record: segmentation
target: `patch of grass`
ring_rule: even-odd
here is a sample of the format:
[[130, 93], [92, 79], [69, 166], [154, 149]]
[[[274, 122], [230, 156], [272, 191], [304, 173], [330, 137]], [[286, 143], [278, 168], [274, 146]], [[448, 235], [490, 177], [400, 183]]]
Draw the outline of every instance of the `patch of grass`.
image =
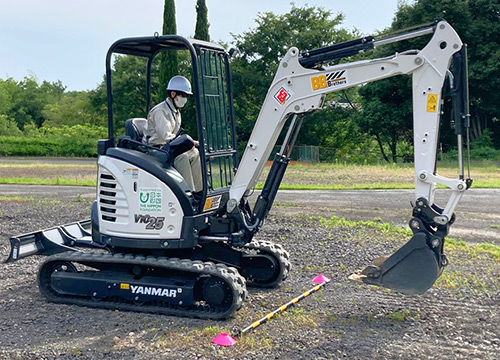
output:
[[75, 162], [71, 164], [71, 158], [67, 161], [63, 163], [58, 163], [50, 162], [53, 158], [47, 158], [49, 162], [37, 162], [40, 160], [31, 160], [28, 158], [24, 159], [26, 160], [13, 163], [8, 162], [0, 163], [0, 169], [25, 169], [31, 171], [35, 168], [38, 170], [46, 169], [51, 170], [58, 170], [70, 168], [77, 170], [88, 170], [90, 169], [95, 170], [96, 164], [82, 164], [78, 162], [76, 157]]
[[397, 311], [389, 313], [389, 315], [386, 319], [387, 321], [394, 322], [404, 322], [410, 320], [417, 320], [421, 318], [421, 316], [419, 312], [413, 313], [410, 312], [410, 310], [406, 309], [405, 310]]
[[[320, 163], [312, 165], [292, 164], [288, 166], [280, 189], [301, 190], [323, 190], [376, 189], [406, 189], [414, 187], [414, 169], [412, 164], [362, 165], [349, 165]], [[475, 162], [472, 167], [472, 175], [474, 179], [473, 187], [480, 188], [500, 188], [500, 170], [498, 166], [483, 162]], [[451, 178], [457, 178], [457, 165], [453, 163], [439, 163], [438, 168], [438, 173], [443, 176]], [[260, 183], [257, 188], [262, 188], [270, 167], [266, 167], [260, 178]]]
[[387, 223], [380, 222], [377, 218], [376, 221], [360, 221], [348, 220], [343, 217], [332, 216], [329, 220], [323, 217], [311, 217], [311, 219], [315, 219], [319, 221], [320, 225], [326, 228], [356, 228], [360, 227], [369, 228], [374, 228], [378, 230], [383, 234], [390, 235], [407, 236], [411, 236], [412, 234], [411, 230], [407, 229], [400, 228]]
[[490, 243], [483, 243], [476, 246], [476, 249], [480, 252], [491, 254], [496, 260], [500, 260], [500, 246], [495, 245]]
[[[237, 339], [239, 345], [238, 347], [240, 351], [240, 356], [244, 356], [247, 350], [253, 350], [258, 349], [271, 350], [275, 346], [272, 338], [268, 337], [259, 336], [254, 334], [245, 335]], [[228, 349], [224, 349], [229, 353], [231, 351]]]
[[[383, 235], [392, 236], [404, 236], [408, 238], [412, 236], [412, 230], [400, 228], [388, 223], [375, 222], [371, 221], [360, 221], [348, 220], [343, 217], [332, 216], [330, 219], [319, 217], [307, 217], [311, 220], [318, 221], [320, 225], [326, 228], [373, 228], [379, 230]], [[492, 256], [496, 261], [500, 260], [500, 246], [489, 243], [485, 243], [469, 245], [464, 241], [451, 238], [446, 238], [445, 243], [445, 249], [451, 251], [464, 253], [466, 255], [471, 258], [476, 258], [487, 254]]]
[[468, 245], [465, 241], [461, 240], [457, 240], [452, 238], [446, 238], [445, 243], [445, 249], [450, 252], [460, 253], [466, 255], [470, 259], [480, 259], [484, 258], [488, 256], [492, 256], [496, 261], [500, 261], [500, 246], [489, 243], [484, 243], [472, 245]]
[[389, 315], [389, 319], [392, 321], [403, 322], [409, 319], [410, 317], [410, 311], [408, 310], [402, 310], [404, 311], [395, 312], [391, 312]]
[[0, 202], [7, 202], [24, 203], [34, 201], [34, 197], [30, 196], [24, 197], [25, 196], [11, 195], [3, 195], [1, 196], [0, 197]]
[[13, 178], [5, 177], [0, 177], [0, 183], [5, 184], [11, 184], [34, 185], [50, 185], [73, 186], [96, 186], [97, 183], [95, 179], [94, 180], [86, 179], [74, 179], [64, 178], [58, 176], [54, 178], [46, 178], [24, 177]]
[[[149, 344], [149, 348], [162, 351], [175, 348], [185, 349], [187, 353], [195, 346], [202, 344], [210, 344], [212, 339], [221, 333], [225, 333], [236, 336], [229, 331], [222, 328], [218, 325], [211, 325], [204, 328], [194, 328], [182, 327], [179, 329], [166, 329], [159, 332]], [[230, 355], [235, 358], [243, 356], [249, 351], [260, 349], [266, 350], [270, 350], [274, 347], [274, 342], [272, 338], [268, 336], [265, 329], [261, 329], [258, 333], [248, 333], [236, 338], [238, 345], [230, 348], [220, 347], [218, 345], [204, 346], [196, 353], [204, 358], [213, 357], [215, 351], [221, 358]]]
[[201, 332], [202, 336], [215, 337], [222, 332], [220, 327], [217, 325], [213, 325], [215, 326], [208, 326], [204, 328]]
[[455, 290], [463, 289], [467, 288], [475, 290], [475, 294], [484, 293], [488, 293], [488, 289], [486, 284], [477, 274], [468, 272], [463, 272], [459, 270], [449, 271], [445, 270], [437, 280], [435, 286], [439, 288], [445, 288]]
[[[410, 189], [414, 187], [414, 170], [412, 164], [362, 165], [350, 165], [321, 163], [312, 165], [293, 164], [289, 165], [279, 189], [298, 190], [341, 190], [364, 189]], [[27, 159], [24, 163], [0, 163], [0, 171], [11, 174], [11, 176], [0, 176], [0, 183], [17, 184], [96, 186], [94, 176], [96, 165], [67, 162], [63, 164], [55, 163], [41, 163]], [[472, 169], [474, 179], [473, 188], [500, 188], [500, 169], [494, 165], [484, 165], [487, 163], [474, 163]], [[440, 164], [438, 170], [439, 174], [451, 178], [457, 178], [456, 164]], [[61, 176], [56, 180], [50, 180], [34, 179], [29, 176], [34, 170]], [[271, 167], [265, 167], [256, 189], [262, 189], [266, 177]], [[69, 169], [73, 172], [81, 172], [86, 174], [86, 180], [73, 178]]]
[[[412, 189], [415, 185], [412, 183], [389, 183], [373, 182], [375, 183], [332, 184], [331, 185], [299, 183], [281, 183], [279, 189], [282, 190], [362, 190], [393, 189]], [[263, 189], [264, 183], [258, 183], [255, 187], [255, 189], [259, 190]]]
[[495, 229], [499, 229], [500, 227], [500, 225], [494, 224], [496, 225], [490, 225], [490, 228]]
[[82, 355], [82, 351], [80, 345], [78, 344], [74, 347], [73, 352], [73, 354], [77, 356], [81, 356]]
[[277, 317], [282, 317], [289, 320], [291, 323], [291, 327], [303, 328], [305, 327], [312, 328], [316, 328], [318, 325], [316, 321], [317, 317], [317, 314], [305, 309], [301, 307], [292, 307], [285, 312], [278, 314]]

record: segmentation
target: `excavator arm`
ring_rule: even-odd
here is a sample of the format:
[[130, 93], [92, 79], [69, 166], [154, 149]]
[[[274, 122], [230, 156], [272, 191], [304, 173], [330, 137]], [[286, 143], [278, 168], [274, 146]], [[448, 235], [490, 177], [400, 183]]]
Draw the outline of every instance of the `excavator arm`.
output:
[[[415, 179], [415, 205], [410, 223], [414, 236], [392, 256], [366, 268], [353, 275], [351, 279], [395, 289], [407, 293], [422, 293], [433, 284], [446, 264], [443, 248], [444, 238], [454, 220], [454, 211], [465, 190], [470, 187], [471, 180], [463, 178], [462, 137], [468, 121], [467, 90], [466, 48], [453, 28], [445, 21], [438, 21], [432, 26], [380, 40], [368, 37], [300, 54], [298, 48], [292, 47], [282, 60], [265, 99], [230, 189], [230, 199], [227, 204], [227, 213], [241, 217], [247, 231], [256, 231], [262, 224], [272, 204], [289, 160], [285, 151], [289, 155], [301, 123], [297, 115], [322, 108], [326, 94], [397, 75], [408, 74], [412, 75]], [[459, 177], [455, 179], [447, 178], [437, 174], [436, 170], [442, 91], [447, 76], [452, 77], [452, 90], [455, 100], [455, 118], [459, 149]], [[406, 51], [382, 58], [340, 64], [323, 68], [317, 66], [335, 60], [390, 43], [432, 33], [431, 39], [423, 49]], [[263, 190], [252, 210], [243, 205], [250, 189], [255, 186], [285, 124], [291, 114], [292, 121], [281, 152], [276, 156]], [[450, 189], [450, 198], [443, 209], [434, 203], [434, 193], [437, 185], [442, 185]], [[456, 80], [448, 69], [453, 61], [455, 69]]]

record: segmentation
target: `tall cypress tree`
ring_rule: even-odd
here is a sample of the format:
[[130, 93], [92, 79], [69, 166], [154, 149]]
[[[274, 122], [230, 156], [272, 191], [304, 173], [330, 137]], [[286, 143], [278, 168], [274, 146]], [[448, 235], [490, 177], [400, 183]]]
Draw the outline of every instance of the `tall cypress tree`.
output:
[[[159, 92], [162, 99], [166, 98], [167, 94], [166, 89], [170, 78], [178, 74], [178, 63], [176, 51], [168, 51], [161, 54], [160, 77], [160, 87]], [[165, 0], [163, 19], [163, 35], [172, 34], [176, 34], [177, 32], [175, 12], [175, 0]]]
[[194, 38], [201, 40], [210, 41], [209, 30], [208, 15], [208, 11], [205, 0], [197, 0], [196, 8], [197, 14], [197, 18]]

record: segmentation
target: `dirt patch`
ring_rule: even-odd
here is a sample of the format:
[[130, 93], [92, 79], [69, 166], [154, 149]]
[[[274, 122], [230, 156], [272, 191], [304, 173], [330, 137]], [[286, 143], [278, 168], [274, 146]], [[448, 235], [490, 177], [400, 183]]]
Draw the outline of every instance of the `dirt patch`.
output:
[[[40, 257], [31, 257], [12, 264], [0, 264], [0, 359], [213, 359], [225, 358], [260, 359], [264, 358], [287, 359], [321, 359], [332, 358], [361, 359], [426, 358], [453, 359], [496, 359], [500, 350], [500, 330], [498, 320], [500, 313], [499, 262], [487, 254], [472, 254], [458, 250], [451, 254], [451, 264], [436, 286], [422, 296], [408, 296], [367, 286], [358, 286], [346, 280], [347, 276], [357, 268], [401, 245], [405, 240], [368, 227], [338, 227], [325, 225], [303, 214], [286, 215], [286, 211], [272, 212], [258, 239], [274, 241], [283, 244], [290, 253], [293, 268], [287, 280], [278, 288], [269, 290], [251, 289], [245, 305], [233, 318], [226, 321], [213, 321], [94, 309], [48, 303], [38, 292], [35, 280]], [[54, 199], [38, 195], [25, 202], [17, 199], [0, 201], [0, 255], [4, 260], [9, 252], [8, 236], [85, 218], [89, 216], [90, 200], [74, 195]], [[211, 343], [211, 339], [222, 332], [233, 332], [244, 327], [312, 286], [311, 281], [320, 272], [332, 278], [331, 283], [324, 289], [242, 338], [231, 348], [221, 348]]]

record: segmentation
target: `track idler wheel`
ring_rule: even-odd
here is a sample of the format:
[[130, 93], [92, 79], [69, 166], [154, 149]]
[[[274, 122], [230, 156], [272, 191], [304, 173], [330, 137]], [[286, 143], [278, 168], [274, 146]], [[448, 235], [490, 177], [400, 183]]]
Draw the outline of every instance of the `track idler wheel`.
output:
[[435, 252], [428, 244], [428, 236], [422, 232], [418, 232], [403, 246], [388, 258], [378, 258], [374, 263], [351, 275], [348, 279], [368, 284], [375, 285], [395, 290], [407, 294], [422, 294], [431, 287], [442, 272], [444, 255]]
[[233, 301], [233, 298], [231, 288], [222, 280], [217, 278], [211, 277], [204, 283], [203, 288], [203, 297], [206, 302], [211, 306], [215, 308], [223, 310], [230, 307]]
[[37, 279], [40, 291], [47, 299], [52, 300], [57, 293], [57, 291], [53, 288], [52, 279], [52, 274], [60, 272], [67, 272], [76, 273], [77, 271], [76, 267], [70, 262], [64, 261], [56, 261], [49, 263], [43, 263], [39, 270]]

